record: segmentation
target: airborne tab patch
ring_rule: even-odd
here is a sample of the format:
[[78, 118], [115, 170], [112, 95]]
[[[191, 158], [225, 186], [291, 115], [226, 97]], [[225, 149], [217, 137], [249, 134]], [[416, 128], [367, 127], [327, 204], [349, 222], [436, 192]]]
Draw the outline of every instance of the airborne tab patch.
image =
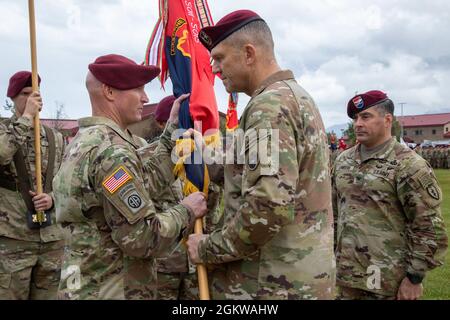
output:
[[120, 166], [116, 171], [115, 169], [114, 173], [104, 180], [102, 184], [105, 188], [111, 195], [115, 192], [122, 186], [129, 181], [133, 179], [131, 175], [128, 172], [123, 166]]

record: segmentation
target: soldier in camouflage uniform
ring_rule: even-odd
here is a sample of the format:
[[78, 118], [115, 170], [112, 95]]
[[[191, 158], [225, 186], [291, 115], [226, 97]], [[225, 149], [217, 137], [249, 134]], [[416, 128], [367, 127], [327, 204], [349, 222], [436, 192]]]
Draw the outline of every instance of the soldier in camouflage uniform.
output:
[[431, 167], [433, 167], [434, 163], [433, 165], [433, 147], [428, 147], [427, 150], [427, 160]]
[[160, 70], [156, 67], [138, 65], [133, 61], [118, 55], [101, 56], [90, 65], [86, 83], [92, 105], [93, 117], [80, 119], [80, 130], [69, 146], [61, 169], [54, 180], [57, 220], [65, 226], [69, 235], [68, 246], [65, 252], [59, 294], [60, 299], [152, 299], [156, 297], [156, 271], [153, 257], [171, 251], [182, 233], [191, 232], [195, 218], [200, 217], [206, 212], [206, 204], [203, 193], [194, 193], [175, 206], [158, 214], [150, 196], [156, 197], [174, 181], [172, 171], [174, 166], [170, 157], [170, 152], [174, 144], [171, 140], [171, 134], [176, 128], [180, 101], [188, 96], [183, 94], [176, 102], [169, 121], [154, 155], [143, 163], [137, 152], [137, 148], [145, 146], [144, 140], [134, 136], [126, 129], [129, 125], [140, 120], [143, 106], [148, 100], [143, 86], [157, 76]]
[[446, 159], [447, 159], [446, 161], [447, 165], [446, 169], [450, 169], [450, 147], [447, 147], [446, 150]]
[[436, 151], [436, 169], [438, 169], [442, 168], [442, 148], [441, 146], [437, 146]]
[[407, 147], [399, 143], [391, 135], [394, 107], [392, 101], [382, 91], [370, 91], [349, 100], [347, 114], [354, 120], [355, 132], [360, 144], [346, 151], [337, 158], [333, 172], [333, 205], [337, 221], [337, 240], [336, 247], [337, 281], [340, 299], [392, 299], [411, 300], [418, 299], [422, 293], [422, 281], [428, 271], [442, 264], [444, 259], [448, 241], [440, 207], [442, 199], [442, 193], [432, 169], [427, 162]]
[[422, 155], [423, 159], [429, 163], [428, 154], [428, 148], [426, 147], [422, 147]]
[[[51, 186], [53, 176], [59, 168], [64, 150], [62, 135], [55, 130], [41, 125], [41, 143], [42, 177], [45, 192], [40, 195], [33, 193], [36, 189], [34, 136], [34, 124], [33, 119], [42, 107], [41, 95], [37, 92], [32, 92], [31, 81], [31, 73], [27, 71], [21, 71], [11, 77], [7, 95], [14, 103], [15, 113], [11, 118], [0, 122], [0, 279], [0, 299], [55, 299], [60, 277], [61, 259], [64, 244], [62, 230], [56, 223]], [[31, 214], [35, 214], [35, 210], [46, 211], [48, 220], [52, 225], [27, 222]]]
[[424, 156], [422, 148], [421, 149], [420, 145], [417, 145], [414, 149], [414, 150], [417, 154], [423, 158], [424, 158]]
[[440, 152], [441, 164], [440, 168], [442, 169], [446, 168], [447, 164], [446, 165], [447, 160], [446, 162], [447, 159], [445, 146], [441, 146]]
[[438, 167], [438, 151], [437, 147], [431, 147], [431, 162], [432, 168], [437, 169]]
[[[238, 161], [225, 165], [224, 206], [224, 226], [208, 235], [190, 235], [188, 242], [188, 251], [193, 262], [213, 264], [214, 269], [211, 274], [211, 289], [213, 299], [333, 299], [334, 281], [334, 265], [331, 196], [331, 187], [328, 162], [329, 158], [327, 139], [320, 114], [314, 102], [305, 90], [298, 85], [291, 70], [282, 71], [275, 60], [273, 42], [270, 30], [262, 18], [252, 11], [241, 10], [232, 13], [221, 19], [215, 26], [202, 29], [199, 36], [202, 43], [209, 49], [214, 60], [213, 73], [220, 73], [227, 92], [243, 92], [252, 97], [245, 109], [235, 136], [240, 132], [258, 132], [258, 138], [246, 139], [242, 151], [246, 158], [243, 165]], [[252, 153], [256, 145], [269, 145], [272, 152], [266, 162]], [[241, 151], [236, 146], [238, 139], [234, 139], [233, 144], [227, 145], [237, 158]]]
[[427, 159], [426, 159], [428, 163], [429, 163], [432, 168], [433, 166], [433, 160], [432, 158], [433, 148], [434, 147], [431, 146], [427, 147]]

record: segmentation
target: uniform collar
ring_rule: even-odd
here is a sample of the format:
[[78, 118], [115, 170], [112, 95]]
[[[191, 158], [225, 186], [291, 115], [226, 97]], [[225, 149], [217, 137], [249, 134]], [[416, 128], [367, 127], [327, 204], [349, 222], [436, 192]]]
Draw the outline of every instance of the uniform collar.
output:
[[[397, 142], [395, 137], [391, 137], [389, 144], [388, 142], [385, 147], [374, 154], [369, 158], [364, 161], [366, 162], [372, 159], [386, 159], [390, 158], [390, 156]], [[361, 163], [361, 155], [360, 151], [361, 149], [361, 145], [359, 144], [355, 150], [355, 160], [359, 163]]]
[[136, 147], [139, 147], [136, 143], [133, 138], [133, 135], [128, 129], [125, 131], [120, 128], [119, 125], [112, 120], [108, 118], [102, 117], [84, 117], [86, 118], [81, 118], [78, 120], [79, 126], [80, 128], [101, 125], [106, 126], [117, 133], [118, 135]]
[[252, 98], [262, 93], [266, 88], [274, 83], [281, 81], [286, 80], [294, 79], [294, 75], [292, 71], [288, 70], [283, 70], [276, 72], [264, 80], [259, 87], [255, 91], [252, 96]]
[[[10, 119], [10, 123], [14, 123], [18, 121], [19, 119], [23, 119], [20, 121], [25, 121], [25, 122], [30, 129], [28, 130], [27, 134], [30, 138], [34, 138], [34, 119], [30, 120], [27, 120], [29, 119], [22, 116], [20, 117], [17, 116], [15, 112], [14, 112], [11, 117]], [[45, 130], [44, 130], [42, 122], [40, 122], [40, 129], [41, 137], [44, 137], [45, 135]]]

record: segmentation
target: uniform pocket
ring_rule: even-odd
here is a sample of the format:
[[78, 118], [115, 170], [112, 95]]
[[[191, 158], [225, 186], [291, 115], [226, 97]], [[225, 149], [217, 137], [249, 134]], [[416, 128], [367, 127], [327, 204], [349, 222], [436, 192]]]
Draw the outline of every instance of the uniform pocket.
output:
[[0, 273], [0, 288], [7, 289], [9, 289], [11, 282], [11, 278], [12, 278], [11, 274], [5, 273]]

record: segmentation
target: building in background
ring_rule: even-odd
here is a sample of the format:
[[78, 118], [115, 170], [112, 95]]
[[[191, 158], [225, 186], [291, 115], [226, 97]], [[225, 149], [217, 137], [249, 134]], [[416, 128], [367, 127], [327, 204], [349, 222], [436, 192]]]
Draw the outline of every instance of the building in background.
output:
[[[61, 132], [66, 143], [70, 142], [74, 136], [75, 136], [78, 131], [78, 120], [64, 119], [40, 119], [40, 123], [49, 127], [54, 128]], [[0, 119], [5, 119], [5, 117], [1, 117]]]
[[[157, 103], [144, 105], [141, 121], [128, 127], [132, 133], [145, 139], [148, 141], [154, 137], [163, 133], [160, 131], [154, 118], [154, 114], [156, 109]], [[78, 125], [78, 120], [60, 119], [40, 119], [41, 123], [49, 127], [54, 128], [62, 133], [66, 143], [69, 143], [77, 133], [79, 128]], [[221, 130], [223, 134], [224, 132], [226, 115], [219, 111], [219, 117], [221, 126]]]
[[41, 124], [48, 126], [57, 130], [62, 134], [65, 141], [68, 144], [76, 134], [77, 133], [79, 128], [78, 125], [78, 120], [60, 119], [40, 119]]
[[450, 138], [450, 113], [443, 113], [439, 114], [427, 114], [423, 115], [401, 116], [397, 116], [397, 119], [403, 127], [403, 138], [405, 142], [420, 144], [426, 141], [438, 141]]

